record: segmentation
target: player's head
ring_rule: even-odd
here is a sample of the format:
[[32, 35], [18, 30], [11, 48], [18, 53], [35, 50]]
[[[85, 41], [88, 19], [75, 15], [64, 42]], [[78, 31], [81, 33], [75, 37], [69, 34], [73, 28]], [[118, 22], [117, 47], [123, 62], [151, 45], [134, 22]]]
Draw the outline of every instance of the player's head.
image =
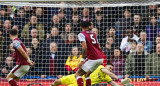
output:
[[81, 23], [81, 28], [85, 30], [88, 29], [90, 29], [91, 24], [92, 23], [88, 21], [84, 21], [82, 22]]
[[114, 67], [115, 66], [111, 63], [107, 63], [106, 67], [108, 71], [109, 70], [111, 73], [112, 71]]
[[10, 37], [17, 36], [18, 34], [18, 30], [14, 29], [11, 29], [9, 33]]

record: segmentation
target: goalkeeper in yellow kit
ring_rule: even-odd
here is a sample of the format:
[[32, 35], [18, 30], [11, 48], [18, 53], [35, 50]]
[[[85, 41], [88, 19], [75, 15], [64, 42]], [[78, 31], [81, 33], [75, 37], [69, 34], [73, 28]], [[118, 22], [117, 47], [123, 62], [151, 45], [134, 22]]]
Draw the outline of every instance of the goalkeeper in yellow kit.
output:
[[[112, 73], [113, 68], [113, 64], [109, 63], [104, 67], [103, 65], [100, 65], [93, 73], [92, 72], [90, 76], [91, 80], [91, 85], [92, 85], [102, 82], [106, 82], [111, 85], [114, 86], [119, 86], [118, 84], [113, 81], [112, 81], [111, 77], [117, 80], [119, 80], [118, 77], [117, 75], [116, 77], [116, 75]], [[55, 81], [54, 82], [52, 85], [49, 86], [52, 86], [64, 85], [73, 86], [78, 86], [77, 83], [75, 76], [75, 74], [70, 74], [72, 75], [63, 76], [62, 78], [58, 79]], [[82, 79], [83, 77], [84, 84], [85, 86], [85, 78], [83, 75]]]

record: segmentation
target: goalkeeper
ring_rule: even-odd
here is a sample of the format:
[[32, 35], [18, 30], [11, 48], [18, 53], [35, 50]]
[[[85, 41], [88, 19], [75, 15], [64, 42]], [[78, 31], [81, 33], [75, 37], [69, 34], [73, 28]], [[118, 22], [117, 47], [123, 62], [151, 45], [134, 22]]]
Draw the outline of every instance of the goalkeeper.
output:
[[[92, 85], [102, 82], [106, 82], [111, 85], [114, 86], [119, 86], [118, 84], [113, 81], [112, 81], [111, 77], [114, 79], [119, 80], [118, 77], [117, 75], [116, 77], [116, 75], [112, 73], [113, 68], [113, 64], [109, 63], [104, 67], [103, 65], [100, 65], [93, 73], [92, 72], [90, 76], [91, 80], [91, 85]], [[67, 85], [70, 86], [78, 86], [77, 83], [75, 76], [75, 74], [71, 74], [71, 75], [64, 76], [61, 78], [57, 80], [56, 79], [52, 85], [49, 86]], [[125, 81], [125, 83], [129, 83], [129, 80], [124, 80], [123, 79], [123, 83]], [[83, 77], [84, 84], [85, 86], [85, 79], [83, 75], [82, 79]]]

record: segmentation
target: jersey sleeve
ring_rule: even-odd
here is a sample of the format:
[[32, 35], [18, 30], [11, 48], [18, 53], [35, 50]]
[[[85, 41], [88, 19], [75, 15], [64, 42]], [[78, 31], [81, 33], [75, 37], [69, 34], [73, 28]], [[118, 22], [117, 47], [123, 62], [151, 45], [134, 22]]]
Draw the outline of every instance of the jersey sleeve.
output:
[[80, 42], [85, 41], [86, 41], [85, 38], [85, 37], [81, 32], [79, 35], [78, 33], [78, 38]]
[[21, 43], [19, 41], [15, 40], [13, 42], [13, 48], [14, 46], [17, 50], [21, 45]]

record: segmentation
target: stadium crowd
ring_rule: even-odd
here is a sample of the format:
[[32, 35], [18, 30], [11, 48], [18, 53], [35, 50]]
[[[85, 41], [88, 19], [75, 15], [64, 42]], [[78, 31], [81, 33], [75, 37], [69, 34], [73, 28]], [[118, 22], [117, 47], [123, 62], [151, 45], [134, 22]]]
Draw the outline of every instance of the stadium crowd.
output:
[[[31, 67], [30, 72], [26, 75], [33, 76], [41, 76], [41, 78], [45, 78], [46, 76], [65, 75], [71, 74], [76, 72], [81, 58], [81, 47], [80, 43], [77, 39], [77, 34], [81, 32], [81, 28], [80, 25], [81, 21], [89, 21], [93, 24], [90, 27], [94, 33], [96, 33], [99, 42], [102, 49], [104, 53], [104, 61], [103, 65], [106, 65], [107, 63], [111, 63], [115, 66], [113, 72], [117, 75], [125, 75], [125, 77], [134, 76], [160, 76], [160, 13], [160, 5], [136, 6], [114, 7], [110, 7], [78, 8], [74, 7], [72, 8], [68, 8], [60, 7], [62, 8], [48, 7], [38, 7], [22, 6], [24, 7], [17, 6], [5, 5], [1, 5], [0, 8], [0, 71], [0, 76], [5, 77], [9, 72], [15, 65], [13, 55], [14, 57], [14, 52], [13, 45], [9, 37], [9, 33], [8, 33], [10, 29], [17, 29], [19, 32], [19, 37], [27, 48], [27, 52], [30, 58], [35, 62], [35, 66]], [[64, 4], [64, 2], [60, 2]]]

